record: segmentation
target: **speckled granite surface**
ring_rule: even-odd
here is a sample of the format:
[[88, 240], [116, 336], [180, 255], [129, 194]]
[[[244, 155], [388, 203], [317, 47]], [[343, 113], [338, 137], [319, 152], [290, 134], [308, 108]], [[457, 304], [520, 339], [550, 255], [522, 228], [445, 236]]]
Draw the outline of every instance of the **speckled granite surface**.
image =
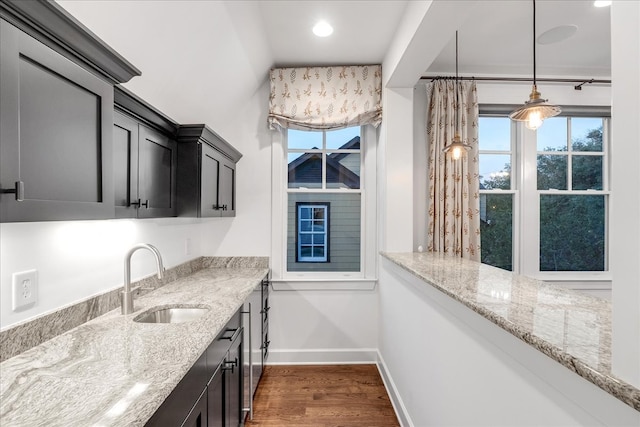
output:
[[[0, 332], [0, 362], [10, 358], [84, 323], [108, 312], [119, 306], [121, 287], [59, 309], [52, 313], [46, 314], [10, 327]], [[132, 283], [132, 286], [141, 286], [139, 295], [143, 295], [151, 289], [156, 289], [204, 268], [239, 268], [243, 267], [252, 268], [269, 268], [269, 257], [199, 257], [166, 270], [165, 274], [163, 279], [158, 279], [155, 274]]]
[[[119, 307], [5, 361], [0, 364], [0, 426], [31, 426], [35, 425], [58, 426], [142, 426], [148, 420], [252, 291], [268, 273], [268, 267], [250, 268], [206, 268], [180, 278], [154, 291], [135, 299], [135, 313], [121, 316]], [[176, 324], [149, 324], [133, 322], [133, 318], [151, 308], [168, 304], [208, 306], [210, 310], [202, 317], [194, 321]]]
[[382, 253], [383, 256], [407, 271], [466, 306], [596, 385], [640, 412], [640, 390], [629, 384], [614, 377], [611, 372], [611, 306], [610, 302], [548, 284], [480, 263], [433, 253]]

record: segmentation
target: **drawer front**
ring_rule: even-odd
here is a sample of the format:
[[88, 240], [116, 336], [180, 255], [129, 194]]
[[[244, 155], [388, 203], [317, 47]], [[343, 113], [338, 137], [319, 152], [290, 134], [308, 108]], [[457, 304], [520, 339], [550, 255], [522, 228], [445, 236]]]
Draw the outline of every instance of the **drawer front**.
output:
[[232, 343], [241, 331], [241, 310], [239, 309], [232, 317], [227, 324], [207, 349], [206, 354], [207, 381], [213, 376], [217, 368], [223, 360]]

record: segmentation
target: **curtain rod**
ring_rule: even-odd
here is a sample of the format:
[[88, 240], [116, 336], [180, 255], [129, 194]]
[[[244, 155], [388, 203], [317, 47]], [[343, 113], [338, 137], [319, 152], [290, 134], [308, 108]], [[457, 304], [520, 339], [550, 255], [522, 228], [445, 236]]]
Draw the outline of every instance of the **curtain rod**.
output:
[[[577, 83], [579, 84], [573, 87], [577, 90], [581, 90], [582, 85], [587, 84], [611, 84], [611, 80], [599, 79], [579, 79], [557, 78], [537, 78], [537, 82], [562, 83]], [[486, 81], [518, 82], [532, 82], [532, 78], [506, 77], [459, 77], [459, 80]], [[455, 79], [455, 76], [422, 76], [419, 80], [440, 80]]]

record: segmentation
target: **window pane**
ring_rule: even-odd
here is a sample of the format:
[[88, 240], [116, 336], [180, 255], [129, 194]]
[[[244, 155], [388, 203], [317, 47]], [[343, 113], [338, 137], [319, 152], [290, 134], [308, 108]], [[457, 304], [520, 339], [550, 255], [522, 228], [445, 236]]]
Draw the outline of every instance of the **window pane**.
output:
[[288, 156], [288, 188], [322, 188], [322, 153], [290, 153]]
[[324, 232], [324, 221], [320, 220], [321, 221], [313, 221], [313, 232]]
[[603, 148], [603, 122], [602, 118], [571, 118], [572, 148], [575, 151], [579, 151], [602, 152]]
[[327, 188], [339, 188], [360, 189], [360, 153], [332, 153], [327, 156], [326, 179]]
[[479, 158], [480, 182], [480, 189], [511, 189], [511, 155], [480, 154]]
[[314, 246], [313, 249], [313, 257], [320, 258], [324, 258], [325, 250], [324, 252], [324, 247], [320, 246]]
[[553, 117], [545, 120], [543, 125], [537, 130], [537, 151], [567, 151], [568, 147], [567, 140], [567, 118], [563, 117]]
[[479, 117], [479, 150], [490, 150], [511, 151], [511, 120], [507, 117]]
[[312, 247], [310, 246], [301, 246], [300, 251], [300, 257], [311, 257], [312, 255]]
[[313, 236], [313, 234], [303, 234], [301, 233], [299, 237], [301, 246], [302, 245], [308, 245], [312, 244]]
[[[349, 272], [361, 272], [361, 194], [349, 192], [345, 193], [296, 193], [288, 193], [287, 228], [287, 272], [334, 272], [338, 271]], [[307, 223], [313, 222], [312, 244], [314, 248], [319, 248], [327, 262], [299, 262], [296, 255], [298, 240], [299, 233], [296, 217], [297, 207], [303, 206], [298, 203], [305, 203], [313, 205], [327, 205], [326, 219], [307, 221]], [[327, 234], [320, 233], [316, 226], [322, 228]], [[313, 252], [305, 252], [307, 256], [312, 256]]]
[[312, 231], [311, 226], [312, 222], [310, 221], [300, 221], [300, 231], [305, 231], [310, 233]]
[[326, 139], [327, 149], [360, 149], [360, 127], [356, 126], [338, 130], [326, 131]]
[[322, 149], [323, 132], [304, 131], [289, 129], [287, 132], [287, 143], [289, 149], [311, 149], [313, 148]]
[[317, 220], [321, 220], [324, 219], [325, 215], [325, 208], [313, 208], [313, 218]]
[[538, 155], [537, 164], [537, 186], [538, 190], [546, 190], [550, 189], [567, 190], [567, 155]]
[[586, 189], [602, 190], [603, 188], [602, 182], [603, 172], [602, 156], [572, 156], [572, 186], [574, 190], [588, 190]]
[[481, 262], [487, 264], [507, 270], [512, 271], [513, 235], [512, 229], [513, 225], [513, 198], [511, 194], [502, 195], [484, 194], [480, 194], [481, 243]]
[[300, 219], [311, 219], [311, 209], [307, 207], [300, 207], [299, 213], [300, 217]]
[[591, 196], [541, 195], [540, 200], [540, 271], [605, 271], [605, 196]]

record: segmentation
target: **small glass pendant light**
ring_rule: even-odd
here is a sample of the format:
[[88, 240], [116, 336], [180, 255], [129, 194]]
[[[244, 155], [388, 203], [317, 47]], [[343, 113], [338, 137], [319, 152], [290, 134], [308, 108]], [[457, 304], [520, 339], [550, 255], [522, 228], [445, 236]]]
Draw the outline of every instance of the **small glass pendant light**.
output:
[[441, 150], [446, 154], [450, 153], [453, 160], [457, 160], [461, 158], [462, 154], [471, 149], [471, 146], [462, 141], [458, 130], [459, 124], [459, 115], [458, 111], [459, 107], [458, 96], [458, 83], [459, 79], [458, 74], [458, 31], [456, 31], [456, 67], [455, 90], [456, 99], [455, 118], [455, 130], [453, 139], [451, 143]]
[[535, 37], [536, 17], [535, 0], [533, 0], [533, 85], [529, 100], [522, 106], [512, 112], [509, 116], [512, 120], [525, 122], [525, 126], [529, 129], [534, 130], [538, 129], [542, 124], [545, 119], [556, 116], [561, 113], [561, 109], [558, 105], [549, 104], [546, 100], [541, 98], [540, 92], [538, 92], [536, 82], [536, 42]]

